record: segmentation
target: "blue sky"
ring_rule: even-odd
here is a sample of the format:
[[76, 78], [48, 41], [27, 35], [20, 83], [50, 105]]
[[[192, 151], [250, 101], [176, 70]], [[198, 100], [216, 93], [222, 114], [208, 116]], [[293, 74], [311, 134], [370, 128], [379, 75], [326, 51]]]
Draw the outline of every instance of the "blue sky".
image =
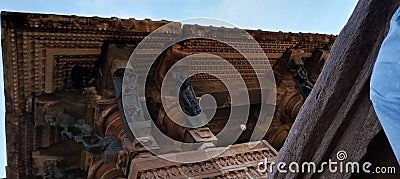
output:
[[[155, 20], [180, 20], [195, 17], [207, 17], [221, 19], [242, 28], [249, 29], [258, 29], [274, 31], [307, 32], [331, 34], [338, 34], [346, 22], [355, 6], [357, 0], [280, 0], [245, 0], [241, 1], [227, 0], [170, 0], [166, 1], [162, 0], [141, 0], [129, 1], [115, 0], [111, 1], [101, 0], [73, 0], [65, 1], [43, 0], [33, 0], [27, 1], [19, 0], [1, 0], [0, 7], [1, 11], [13, 11], [78, 15], [89, 16], [131, 18], [140, 19], [149, 18]], [[5, 151], [4, 106], [2, 61], [0, 59], [0, 165], [0, 177], [5, 177], [5, 173], [6, 155]]]

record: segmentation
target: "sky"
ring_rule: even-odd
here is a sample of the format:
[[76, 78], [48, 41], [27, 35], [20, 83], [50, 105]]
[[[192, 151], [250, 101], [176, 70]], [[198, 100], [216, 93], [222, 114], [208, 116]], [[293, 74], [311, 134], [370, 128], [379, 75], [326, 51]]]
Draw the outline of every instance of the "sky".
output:
[[[143, 19], [148, 18], [155, 20], [164, 20], [177, 21], [188, 18], [201, 17], [214, 18], [226, 21], [240, 28], [249, 29], [258, 29], [272, 31], [297, 32], [308, 32], [338, 35], [350, 16], [358, 0], [259, 0], [190, 0], [152, 0], [139, 0], [131, 1], [115, 0], [111, 1], [101, 0], [71, 0], [67, 1], [41, 0], [1, 0], [0, 5], [0, 11], [16, 11], [21, 12], [46, 13], [88, 16], [111, 17]], [[5, 112], [2, 60], [0, 60], [0, 178], [5, 177], [5, 167], [6, 163], [4, 118]]]

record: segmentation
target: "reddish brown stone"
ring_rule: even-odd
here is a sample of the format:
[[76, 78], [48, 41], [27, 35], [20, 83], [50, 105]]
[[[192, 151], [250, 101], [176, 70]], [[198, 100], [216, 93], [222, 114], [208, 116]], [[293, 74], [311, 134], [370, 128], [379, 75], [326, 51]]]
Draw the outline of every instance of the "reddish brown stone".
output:
[[[329, 159], [336, 161], [336, 153], [341, 150], [347, 151], [348, 156], [347, 161], [359, 161], [364, 155], [371, 140], [378, 132], [382, 130], [369, 100], [369, 82], [370, 74], [381, 44], [387, 32], [390, 18], [399, 5], [400, 1], [388, 0], [360, 0], [349, 20], [336, 40], [329, 57], [312, 92], [305, 102], [290, 132], [287, 140], [280, 152], [276, 162], [314, 162], [318, 165]], [[290, 173], [284, 174], [274, 171], [269, 178], [313, 178], [317, 177], [334, 178], [350, 178], [351, 173], [330, 172], [326, 170], [321, 174], [307, 173]]]

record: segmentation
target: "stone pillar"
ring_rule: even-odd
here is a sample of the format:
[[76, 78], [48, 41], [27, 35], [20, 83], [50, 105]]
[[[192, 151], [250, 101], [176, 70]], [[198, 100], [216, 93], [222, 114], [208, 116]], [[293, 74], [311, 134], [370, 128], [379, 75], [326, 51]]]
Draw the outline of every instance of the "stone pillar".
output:
[[[360, 0], [346, 25], [340, 33], [334, 44], [329, 57], [311, 93], [299, 113], [286, 141], [277, 158], [276, 163], [283, 162], [287, 163], [286, 168], [292, 162], [313, 162], [318, 166], [324, 161], [331, 160], [338, 163], [336, 153], [342, 150], [347, 152], [347, 162], [360, 161], [366, 152], [368, 144], [377, 133], [382, 130], [369, 100], [369, 82], [372, 69], [382, 42], [388, 30], [390, 18], [399, 5], [400, 1], [392, 0]], [[342, 172], [330, 173], [326, 167], [322, 173], [280, 173], [275, 169], [268, 178], [349, 178], [351, 173]]]

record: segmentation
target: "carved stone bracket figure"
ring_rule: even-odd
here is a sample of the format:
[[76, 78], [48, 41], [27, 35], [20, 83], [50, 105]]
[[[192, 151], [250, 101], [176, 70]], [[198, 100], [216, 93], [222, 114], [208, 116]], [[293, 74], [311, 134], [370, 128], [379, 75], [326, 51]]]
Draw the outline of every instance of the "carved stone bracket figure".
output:
[[194, 117], [194, 119], [188, 119], [187, 122], [188, 122], [190, 126], [202, 126], [207, 123], [207, 116], [203, 113], [202, 112], [199, 102], [196, 96], [196, 94], [191, 83], [191, 77], [189, 77], [184, 73], [177, 73], [173, 76], [175, 76], [177, 85], [177, 89], [179, 89], [179, 104], [184, 113], [192, 117]]
[[[79, 143], [82, 143], [85, 149], [91, 153], [92, 153], [96, 154], [101, 153], [104, 151], [109, 153], [110, 152], [117, 152], [121, 149], [122, 149], [120, 142], [114, 137], [110, 136], [102, 137], [96, 134], [92, 134], [94, 135], [85, 136], [79, 135], [81, 136], [74, 136], [74, 140]], [[84, 139], [86, 138], [93, 138], [98, 141], [97, 143], [91, 144]]]
[[294, 59], [290, 61], [289, 65], [290, 67], [290, 71], [295, 80], [298, 87], [302, 93], [305, 100], [310, 93], [313, 87], [313, 84], [309, 81], [307, 76], [308, 76], [307, 70], [305, 69], [304, 64], [302, 60], [298, 58], [294, 58]]
[[180, 105], [183, 111], [184, 112], [188, 115], [191, 116], [195, 116], [201, 113], [201, 110], [193, 88], [191, 84], [191, 79], [190, 77], [185, 80], [186, 76], [181, 74], [182, 75], [176, 75], [178, 83], [179, 85], [180, 83], [182, 84], [179, 88], [179, 99]]
[[[102, 137], [97, 134], [93, 133], [93, 128], [89, 125], [85, 123], [83, 119], [79, 120], [75, 120], [72, 116], [64, 113], [50, 113], [45, 115], [45, 121], [50, 125], [56, 127], [60, 127], [64, 130], [61, 131], [62, 136], [68, 137], [68, 138], [73, 140], [78, 143], [82, 143], [85, 149], [91, 153], [95, 154], [99, 154], [103, 152], [108, 153], [116, 153], [123, 148], [122, 147], [119, 141], [114, 137], [110, 136]], [[91, 144], [84, 139], [89, 138], [90, 140], [97, 141]], [[104, 158], [105, 162], [107, 159], [105, 156]]]
[[73, 139], [75, 135], [76, 136], [79, 135], [86, 136], [90, 135], [93, 131], [92, 127], [85, 122], [85, 120], [81, 119], [80, 120], [76, 120], [71, 116], [62, 112], [56, 113], [58, 112], [50, 112], [45, 115], [45, 121], [51, 126], [55, 127], [59, 127], [63, 129], [61, 132], [62, 136], [69, 137], [67, 138]]

